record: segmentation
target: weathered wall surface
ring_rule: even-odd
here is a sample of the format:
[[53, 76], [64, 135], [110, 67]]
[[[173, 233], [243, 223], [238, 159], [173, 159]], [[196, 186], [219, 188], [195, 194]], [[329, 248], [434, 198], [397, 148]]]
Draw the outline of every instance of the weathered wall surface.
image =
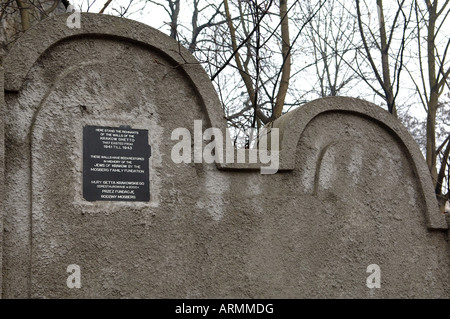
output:
[[[0, 273], [2, 275], [3, 243], [3, 224], [4, 208], [3, 204], [4, 200], [4, 139], [4, 96], [3, 79], [4, 81], [3, 73], [3, 69], [4, 68], [0, 67], [0, 228], [2, 231], [0, 235]], [[0, 298], [2, 297], [2, 277], [0, 274]]]
[[[54, 18], [27, 32], [5, 61], [6, 93], [6, 161], [4, 225], [3, 292], [5, 298], [222, 298], [315, 298], [363, 297], [395, 298], [428, 297], [447, 298], [449, 293], [449, 249], [445, 232], [448, 226], [433, 200], [431, 181], [417, 146], [398, 122], [370, 103], [348, 98], [332, 98], [314, 101], [280, 118], [274, 125], [282, 130], [281, 170], [275, 175], [261, 175], [259, 169], [242, 169], [246, 165], [177, 164], [171, 160], [172, 146], [171, 133], [175, 128], [186, 127], [193, 136], [194, 120], [203, 120], [203, 127], [225, 128], [222, 111], [208, 77], [186, 50], [155, 30], [134, 22], [102, 15], [82, 14], [81, 29], [68, 29], [65, 24], [66, 16]], [[148, 129], [152, 153], [150, 160], [150, 180], [151, 200], [147, 202], [86, 202], [82, 196], [82, 130], [85, 125], [117, 126], [126, 125], [139, 129]], [[75, 263], [81, 267], [82, 288], [68, 289], [66, 267]], [[381, 289], [366, 288], [367, 268], [372, 263], [381, 267]]]

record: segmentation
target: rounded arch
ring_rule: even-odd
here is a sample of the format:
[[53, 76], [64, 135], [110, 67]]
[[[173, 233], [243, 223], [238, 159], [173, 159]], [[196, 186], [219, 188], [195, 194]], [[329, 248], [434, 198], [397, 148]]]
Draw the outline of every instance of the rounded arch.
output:
[[204, 109], [211, 126], [225, 130], [226, 124], [221, 106], [215, 90], [208, 76], [199, 63], [188, 50], [178, 44], [178, 42], [159, 31], [139, 22], [107, 15], [90, 13], [81, 13], [81, 28], [68, 28], [67, 20], [70, 14], [64, 14], [46, 19], [23, 34], [14, 45], [4, 61], [5, 91], [20, 91], [28, 73], [39, 58], [50, 48], [65, 40], [86, 37], [106, 37], [129, 41], [162, 53], [168, 60], [173, 61], [174, 65], [185, 73], [201, 98]]
[[419, 186], [423, 194], [426, 207], [425, 212], [428, 229], [449, 229], [444, 215], [440, 214], [433, 189], [431, 177], [428, 168], [421, 152], [417, 144], [407, 130], [400, 121], [378, 106], [374, 104], [360, 99], [345, 97], [328, 97], [312, 101], [282, 116], [273, 123], [273, 128], [279, 128], [280, 138], [280, 169], [285, 170], [293, 170], [295, 167], [295, 156], [299, 139], [309, 123], [316, 117], [322, 114], [332, 112], [349, 113], [366, 118], [377, 123], [397, 139], [405, 148], [417, 175]]

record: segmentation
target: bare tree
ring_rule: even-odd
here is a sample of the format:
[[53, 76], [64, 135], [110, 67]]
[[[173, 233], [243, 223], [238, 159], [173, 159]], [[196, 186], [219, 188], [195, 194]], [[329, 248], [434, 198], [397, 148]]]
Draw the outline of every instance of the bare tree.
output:
[[[230, 12], [230, 8], [227, 0], [224, 0], [225, 10], [228, 25], [232, 51], [232, 55], [236, 64], [236, 67], [245, 85], [250, 103], [257, 117], [264, 122], [268, 122], [267, 116], [258, 108], [258, 88], [260, 77], [260, 56], [261, 46], [259, 41], [261, 36], [260, 31], [262, 19], [268, 12], [272, 4], [272, 0], [267, 4], [262, 13], [259, 12], [260, 8], [256, 2], [251, 2], [251, 6], [248, 8], [254, 12], [253, 21], [253, 30], [251, 34], [248, 32], [248, 28], [246, 28], [243, 13], [242, 3], [239, 2], [240, 21], [246, 38], [242, 44], [245, 44], [246, 50], [246, 57], [244, 60], [241, 56], [238, 45], [236, 31]], [[255, 73], [250, 72], [250, 61], [254, 60]], [[251, 36], [254, 32], [256, 36], [254, 44], [251, 41]], [[217, 76], [217, 72], [212, 78], [213, 79]], [[224, 64], [223, 67], [227, 65], [228, 64]]]
[[[314, 58], [314, 68], [317, 81], [313, 88], [314, 92], [321, 97], [340, 95], [345, 88], [354, 80], [359, 76], [348, 66], [354, 64], [355, 56], [354, 52], [358, 47], [356, 40], [357, 24], [354, 18], [340, 2], [336, 0], [328, 0], [321, 10], [317, 14], [310, 24], [305, 35], [309, 43], [306, 47], [311, 48], [306, 52], [310, 52]], [[312, 2], [308, 1], [302, 7], [304, 11], [304, 15], [311, 14], [314, 9]]]
[[291, 49], [289, 31], [289, 22], [287, 8], [287, 0], [280, 0], [280, 9], [281, 31], [282, 53], [283, 63], [281, 69], [281, 76], [280, 83], [277, 95], [274, 109], [273, 113], [273, 118], [277, 118], [281, 116], [283, 110], [290, 79], [291, 71]]
[[64, 3], [59, 0], [1, 0], [0, 13], [0, 56], [6, 54], [10, 47], [21, 34], [29, 29], [33, 25], [45, 18], [53, 14], [65, 12], [65, 8]]
[[[396, 99], [400, 90], [400, 77], [403, 66], [404, 50], [409, 37], [407, 31], [411, 21], [412, 11], [412, 6], [406, 4], [405, 0], [397, 0], [395, 5], [391, 5], [390, 9], [393, 13], [392, 23], [388, 26], [385, 17], [386, 11], [382, 0], [376, 0], [376, 10], [378, 14], [378, 26], [374, 32], [369, 22], [364, 22], [365, 15], [370, 19], [371, 7], [370, 9], [365, 0], [363, 1], [367, 14], [363, 13], [360, 0], [356, 0], [356, 16], [359, 31], [363, 46], [363, 50], [361, 56], [363, 63], [368, 63], [374, 76], [381, 90], [377, 89], [375, 85], [370, 82], [362, 71], [359, 62], [357, 71], [363, 81], [379, 96], [385, 101], [389, 112], [397, 117]], [[380, 56], [380, 65], [371, 52], [376, 51]], [[394, 45], [395, 41], [399, 45]], [[396, 35], [397, 39], [393, 36]]]
[[170, 19], [170, 21], [168, 24], [170, 28], [170, 32], [169, 36], [172, 38], [176, 39], [177, 37], [178, 30], [179, 24], [178, 19], [179, 21], [179, 15], [181, 7], [181, 3], [180, 0], [163, 0], [159, 1], [153, 0], [145, 0], [148, 2], [161, 7], [168, 15]]
[[[446, 104], [439, 103], [439, 99], [446, 87], [450, 72], [450, 68], [446, 60], [450, 42], [448, 37], [443, 50], [439, 50], [437, 40], [447, 18], [449, 14], [448, 4], [450, 0], [446, 0], [440, 7], [437, 0], [433, 1], [427, 0], [422, 2], [414, 1], [414, 8], [417, 26], [417, 41], [419, 69], [421, 82], [420, 84], [413, 79], [420, 96], [423, 106], [427, 113], [426, 134], [426, 160], [436, 187], [436, 194], [442, 195], [443, 178], [448, 159], [448, 152], [443, 147], [447, 144], [448, 149], [448, 140], [447, 138], [441, 146], [437, 147], [436, 142], [436, 116], [439, 108]], [[441, 150], [445, 150], [441, 167], [440, 173], [437, 172], [437, 155]], [[425, 34], [421, 31], [425, 28]]]
[[[450, 200], [450, 128], [450, 100], [439, 103], [437, 115], [442, 121], [441, 125], [437, 126], [440, 130], [436, 132], [436, 136], [441, 138], [442, 142], [436, 149], [437, 162], [439, 163], [436, 180], [435, 192], [436, 192], [441, 209], [445, 206], [445, 202]], [[450, 91], [446, 96], [450, 99]]]
[[258, 128], [261, 124], [266, 124], [282, 115], [286, 105], [293, 104], [286, 101], [290, 87], [291, 76], [298, 76], [302, 68], [293, 73], [291, 67], [293, 56], [294, 46], [305, 28], [320, 9], [322, 2], [315, 6], [315, 10], [301, 17], [296, 25], [295, 36], [290, 36], [289, 13], [296, 7], [300, 7], [300, 1], [295, 1], [290, 4], [286, 1], [280, 1], [279, 6], [274, 5], [273, 1], [264, 1], [260, 3], [256, 1], [238, 1], [236, 11], [240, 17], [235, 24], [233, 20], [230, 7], [228, 1], [224, 1], [228, 25], [227, 35], [232, 45], [225, 51], [229, 52], [226, 59], [222, 61], [221, 66], [211, 77], [214, 81], [225, 68], [235, 68], [239, 74], [245, 90], [241, 92], [242, 99], [239, 107], [235, 108], [233, 112], [227, 112], [227, 106], [224, 107], [231, 126], [240, 126], [243, 117], [247, 123], [246, 126]]

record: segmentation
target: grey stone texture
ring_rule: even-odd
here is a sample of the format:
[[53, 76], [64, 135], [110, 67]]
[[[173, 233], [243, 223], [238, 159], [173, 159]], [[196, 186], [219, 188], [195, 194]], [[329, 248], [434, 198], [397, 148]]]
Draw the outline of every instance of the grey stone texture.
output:
[[[2, 212], [4, 217], [2, 286], [4, 298], [448, 298], [450, 257], [445, 216], [439, 212], [428, 171], [420, 150], [404, 127], [389, 114], [371, 103], [351, 98], [329, 98], [313, 101], [283, 116], [273, 124], [281, 133], [280, 171], [272, 175], [260, 175], [260, 164], [175, 164], [171, 159], [171, 150], [178, 141], [171, 140], [171, 131], [182, 126], [193, 134], [194, 120], [203, 120], [203, 129], [214, 126], [225, 132], [226, 124], [216, 93], [205, 72], [193, 57], [174, 41], [156, 30], [136, 22], [104, 15], [81, 14], [81, 29], [66, 27], [67, 14], [46, 20], [24, 34], [4, 61], [5, 73], [5, 129], [5, 175]], [[148, 129], [152, 153], [150, 164], [151, 201], [147, 202], [86, 202], [82, 196], [82, 128], [86, 125], [114, 126], [127, 125], [139, 129]], [[82, 288], [69, 289], [66, 285], [69, 264], [80, 265]], [[381, 271], [381, 288], [367, 288], [367, 268], [369, 264], [379, 264]]]
[[[0, 228], [2, 231], [0, 237], [0, 274], [2, 273], [2, 268], [3, 246], [3, 223], [4, 209], [3, 205], [4, 199], [4, 161], [5, 157], [4, 150], [4, 116], [5, 116], [4, 111], [4, 93], [3, 82], [4, 78], [3, 73], [3, 69], [4, 68], [0, 67]], [[2, 276], [0, 275], [0, 298], [2, 297]]]

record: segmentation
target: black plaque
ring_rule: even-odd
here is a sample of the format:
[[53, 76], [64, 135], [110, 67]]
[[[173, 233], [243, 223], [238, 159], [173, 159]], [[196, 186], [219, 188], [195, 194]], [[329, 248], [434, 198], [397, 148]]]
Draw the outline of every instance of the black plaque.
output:
[[117, 127], [85, 126], [83, 129], [83, 197], [88, 201], [150, 201], [149, 178], [149, 167], [150, 147], [148, 143], [148, 130], [135, 129], [125, 126]]

